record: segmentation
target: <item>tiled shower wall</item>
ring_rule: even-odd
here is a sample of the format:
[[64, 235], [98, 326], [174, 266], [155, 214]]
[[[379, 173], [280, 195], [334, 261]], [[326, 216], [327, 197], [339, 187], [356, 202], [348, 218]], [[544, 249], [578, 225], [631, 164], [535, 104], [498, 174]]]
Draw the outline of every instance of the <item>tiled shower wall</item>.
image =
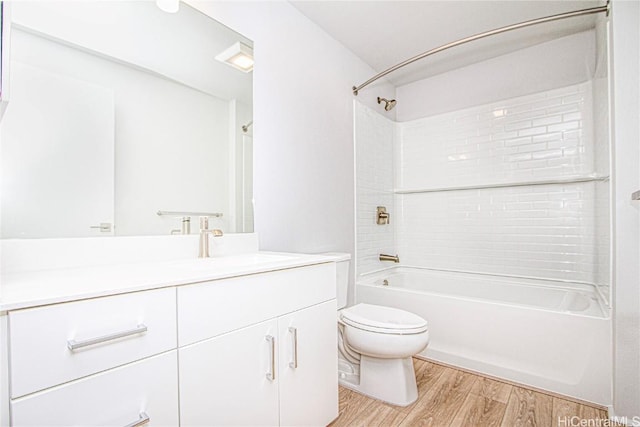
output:
[[[384, 267], [377, 258], [380, 253], [396, 254], [396, 249], [394, 231], [394, 226], [399, 217], [394, 207], [394, 193], [393, 144], [395, 123], [359, 103], [354, 101], [356, 152], [356, 230], [357, 234], [356, 263], [356, 274], [367, 273]], [[376, 225], [376, 206], [385, 206], [391, 215], [390, 225]]]
[[[399, 194], [397, 201], [402, 218], [397, 228], [398, 248], [405, 264], [437, 268], [599, 283], [608, 279], [604, 273], [597, 278], [598, 272], [608, 272], [608, 254], [597, 243], [608, 238], [608, 228], [600, 229], [596, 217], [604, 213], [597, 207], [608, 199], [608, 183], [585, 182]], [[597, 162], [601, 169], [596, 171], [591, 82], [400, 124], [400, 159], [397, 171], [398, 190], [445, 189], [460, 186], [518, 183], [600, 175], [608, 176], [607, 162]], [[604, 156], [601, 147], [597, 155]]]
[[591, 123], [592, 108], [590, 84], [586, 83], [565, 88], [407, 122], [401, 124], [401, 152], [397, 186], [403, 189], [437, 188], [464, 185], [548, 179], [565, 176], [593, 173], [594, 163]]
[[[592, 176], [608, 176], [608, 140], [597, 130], [603, 117], [594, 117], [592, 82], [563, 88], [398, 124], [394, 140], [393, 123], [372, 110], [356, 107], [358, 274], [383, 267], [373, 256], [390, 248], [397, 249], [403, 265], [590, 282], [607, 286], [609, 279], [609, 182], [593, 182], [516, 186], [480, 189], [454, 189], [466, 186], [520, 183]], [[376, 205], [389, 202], [389, 166], [392, 162], [395, 168], [392, 220], [395, 228], [381, 229], [373, 220]]]

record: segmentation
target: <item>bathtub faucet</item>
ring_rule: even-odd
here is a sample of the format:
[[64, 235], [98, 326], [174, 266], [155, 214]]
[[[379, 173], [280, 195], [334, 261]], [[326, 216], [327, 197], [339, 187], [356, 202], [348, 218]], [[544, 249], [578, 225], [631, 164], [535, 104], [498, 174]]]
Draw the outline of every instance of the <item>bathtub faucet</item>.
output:
[[396, 263], [399, 263], [399, 256], [397, 255], [393, 256], [393, 255], [384, 254], [380, 254], [379, 256], [379, 260], [382, 261], [392, 261]]

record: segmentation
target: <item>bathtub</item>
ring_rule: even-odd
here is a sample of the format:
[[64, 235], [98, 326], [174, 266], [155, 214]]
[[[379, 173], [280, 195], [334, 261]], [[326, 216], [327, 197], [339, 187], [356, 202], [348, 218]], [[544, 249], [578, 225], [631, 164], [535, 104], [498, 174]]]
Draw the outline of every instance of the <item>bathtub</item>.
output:
[[496, 276], [442, 271], [407, 267], [396, 267], [361, 276], [356, 283], [356, 298], [358, 302], [384, 305], [412, 311], [426, 319], [429, 324], [430, 342], [426, 350], [418, 356], [547, 391], [602, 405], [611, 405], [611, 326], [609, 310], [602, 302], [595, 286], [576, 283], [563, 283], [533, 279], [509, 278]]

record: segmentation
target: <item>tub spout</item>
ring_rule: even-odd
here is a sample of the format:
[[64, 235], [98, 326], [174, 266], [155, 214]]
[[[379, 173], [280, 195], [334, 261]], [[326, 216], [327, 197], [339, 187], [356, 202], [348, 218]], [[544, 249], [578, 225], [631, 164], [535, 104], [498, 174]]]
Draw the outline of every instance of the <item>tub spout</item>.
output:
[[395, 263], [399, 263], [399, 256], [397, 255], [393, 256], [393, 255], [384, 254], [380, 254], [379, 256], [379, 260], [382, 261], [392, 261]]

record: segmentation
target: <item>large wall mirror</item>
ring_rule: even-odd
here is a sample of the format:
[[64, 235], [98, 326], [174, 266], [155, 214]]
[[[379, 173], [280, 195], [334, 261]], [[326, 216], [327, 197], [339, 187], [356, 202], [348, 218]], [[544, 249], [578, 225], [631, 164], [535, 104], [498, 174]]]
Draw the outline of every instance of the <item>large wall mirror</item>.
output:
[[[151, 1], [50, 1], [11, 2], [10, 80], [10, 100], [0, 126], [1, 238], [59, 238], [118, 235], [162, 235], [198, 232], [198, 216], [211, 215], [210, 225], [228, 232], [253, 232], [252, 171], [252, 72], [235, 68], [215, 57], [225, 51], [239, 48], [250, 55], [253, 42], [183, 3], [177, 13], [164, 13]], [[251, 70], [250, 63], [239, 64]]]

